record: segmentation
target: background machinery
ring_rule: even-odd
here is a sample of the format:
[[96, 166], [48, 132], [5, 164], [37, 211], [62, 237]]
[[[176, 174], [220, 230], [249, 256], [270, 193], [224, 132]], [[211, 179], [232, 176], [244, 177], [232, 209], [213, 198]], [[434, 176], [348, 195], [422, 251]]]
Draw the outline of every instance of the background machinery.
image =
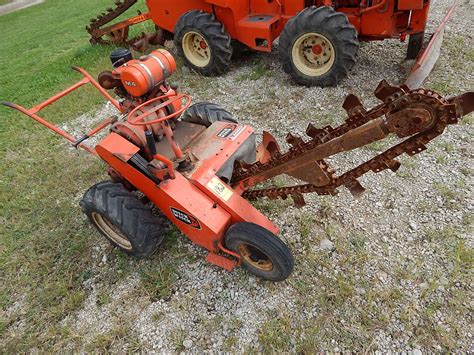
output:
[[[250, 0], [246, 1], [226, 0], [195, 0], [183, 1], [161, 0], [146, 0], [148, 12], [110, 26], [108, 24], [135, 4], [138, 0], [116, 0], [116, 8], [109, 8], [97, 18], [92, 19], [87, 29], [91, 35], [91, 43], [107, 43], [126, 44], [143, 51], [147, 50], [150, 44], [163, 44], [165, 40], [173, 38], [177, 53], [183, 57], [187, 65], [203, 75], [220, 75], [228, 69], [234, 51], [246, 47], [259, 51], [268, 52], [272, 50], [274, 41], [279, 37], [278, 54], [284, 70], [297, 83], [308, 86], [330, 86], [336, 84], [347, 75], [356, 62], [360, 41], [370, 41], [397, 38], [403, 41], [409, 36], [407, 59], [416, 59], [422, 49], [424, 36], [431, 0]], [[410, 81], [417, 88], [432, 68], [438, 57], [446, 21], [443, 21], [414, 69], [424, 65], [423, 70], [417, 72], [418, 79]], [[155, 23], [156, 31], [150, 34], [143, 34], [132, 40], [128, 39], [129, 26], [150, 19]], [[450, 16], [457, 0], [448, 14]]]
[[[257, 276], [274, 281], [284, 280], [291, 274], [294, 264], [292, 252], [277, 235], [280, 229], [248, 201], [260, 198], [291, 198], [297, 206], [305, 205], [304, 194], [335, 195], [340, 187], [347, 187], [356, 197], [364, 191], [357, 178], [370, 171], [376, 173], [388, 169], [396, 171], [401, 164], [396, 158], [405, 153], [412, 156], [426, 149], [427, 144], [460, 118], [474, 110], [474, 92], [447, 99], [430, 90], [391, 86], [385, 81], [381, 82], [374, 93], [382, 102], [371, 109], [366, 109], [358, 98], [351, 94], [345, 99], [343, 106], [347, 113], [346, 121], [340, 126], [318, 128], [310, 124], [304, 138], [289, 133], [286, 139], [290, 148], [283, 152], [273, 136], [266, 131], [258, 142], [253, 127], [236, 122], [227, 111], [214, 104], [198, 103], [190, 106], [191, 98], [165, 81], [176, 69], [175, 59], [165, 50], [157, 50], [135, 61], [128, 50], [118, 49], [111, 54], [114, 70], [101, 72], [96, 82], [83, 68], [73, 68], [84, 76], [80, 81], [49, 99], [29, 109], [7, 101], [2, 104], [19, 111], [67, 139], [73, 146], [82, 148], [107, 163], [110, 180], [96, 184], [86, 192], [80, 204], [91, 222], [111, 243], [127, 253], [139, 257], [149, 257], [164, 239], [163, 227], [154, 212], [154, 206], [191, 240], [208, 251], [207, 261], [229, 270], [241, 264]], [[92, 84], [119, 112], [118, 116], [110, 117], [81, 137], [76, 138], [39, 116], [41, 110], [86, 84]], [[398, 137], [397, 143], [385, 151], [343, 173], [337, 174], [325, 159], [346, 151], [350, 151], [383, 139], [390, 135]], [[284, 187], [261, 187], [261, 183], [284, 173], [298, 181], [297, 185]], [[96, 146], [88, 146], [86, 141], [106, 128], [110, 129]], [[106, 90], [114, 90], [121, 100], [114, 99]]]

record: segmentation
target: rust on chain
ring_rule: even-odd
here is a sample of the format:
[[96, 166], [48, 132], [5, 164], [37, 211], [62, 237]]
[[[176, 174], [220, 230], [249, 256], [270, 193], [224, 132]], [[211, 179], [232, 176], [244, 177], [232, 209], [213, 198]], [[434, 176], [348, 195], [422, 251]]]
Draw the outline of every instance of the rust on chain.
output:
[[[111, 42], [106, 40], [102, 38], [104, 33], [101, 31], [101, 27], [109, 23], [126, 11], [135, 4], [138, 0], [127, 0], [121, 1], [119, 0], [115, 2], [116, 8], [107, 8], [106, 11], [101, 14], [96, 18], [92, 18], [90, 24], [85, 29], [90, 33], [91, 37], [90, 41], [94, 44], [107, 44]], [[117, 37], [117, 34], [111, 36]], [[122, 38], [125, 37], [123, 33]], [[128, 35], [128, 29], [126, 30]], [[113, 38], [111, 40], [113, 43]]]
[[[260, 146], [260, 155], [266, 158], [249, 165], [242, 164], [237, 166], [232, 179], [232, 184], [246, 190], [242, 195], [251, 201], [265, 196], [271, 199], [292, 197], [297, 206], [305, 205], [303, 193], [316, 193], [322, 195], [336, 195], [339, 187], [344, 186], [355, 196], [360, 196], [365, 190], [357, 179], [369, 171], [377, 173], [387, 169], [397, 171], [401, 164], [396, 158], [406, 152], [410, 157], [426, 149], [426, 144], [444, 132], [447, 125], [456, 124], [459, 118], [474, 111], [474, 92], [447, 99], [432, 91], [423, 89], [411, 90], [405, 86], [398, 87], [389, 85], [386, 81], [382, 81], [373, 94], [384, 102], [370, 110], [365, 109], [359, 99], [352, 94], [347, 97], [343, 105], [348, 115], [345, 123], [336, 128], [328, 126], [319, 129], [310, 124], [305, 133], [311, 138], [306, 141], [291, 134], [287, 135], [287, 141], [292, 147], [283, 154], [276, 144], [272, 148], [272, 152], [264, 153], [265, 147]], [[352, 169], [338, 176], [324, 159], [342, 152], [349, 151], [386, 138], [391, 133], [405, 140]], [[305, 182], [307, 184], [285, 187], [274, 187], [249, 190], [252, 186], [281, 174], [287, 174]], [[267, 136], [265, 140], [266, 144], [275, 140]]]
[[85, 28], [91, 36], [90, 41], [93, 44], [116, 44], [126, 46], [130, 46], [134, 49], [141, 52], [146, 51], [150, 44], [157, 45], [163, 44], [164, 40], [164, 35], [163, 30], [155, 26], [155, 32], [149, 33], [142, 33], [133, 39], [128, 39], [129, 30], [130, 26], [149, 20], [151, 17], [151, 13], [141, 13], [139, 10], [137, 15], [133, 17], [109, 26], [103, 27], [112, 21], [117, 18], [138, 2], [135, 0], [117, 0], [115, 3], [115, 8], [108, 8], [96, 18], [92, 18], [90, 24]]

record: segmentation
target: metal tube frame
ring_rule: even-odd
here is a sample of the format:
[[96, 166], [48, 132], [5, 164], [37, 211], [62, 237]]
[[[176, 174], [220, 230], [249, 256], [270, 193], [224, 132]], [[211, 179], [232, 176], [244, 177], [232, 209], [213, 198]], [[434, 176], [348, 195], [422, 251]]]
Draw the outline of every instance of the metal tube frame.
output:
[[[73, 85], [64, 90], [30, 109], [21, 106], [10, 102], [2, 102], [3, 105], [15, 109], [28, 116], [42, 125], [53, 131], [75, 145], [94, 155], [97, 155], [96, 150], [85, 145], [79, 142], [75, 137], [39, 116], [37, 113], [67, 95], [73, 92], [83, 86], [89, 83], [93, 85], [96, 89], [122, 113], [124, 111], [118, 101], [114, 99], [111, 95], [94, 80], [90, 74], [83, 69], [75, 66], [71, 68], [83, 75], [82, 79]], [[86, 135], [89, 137], [97, 133], [115, 121], [109, 118], [105, 120], [98, 126]]]

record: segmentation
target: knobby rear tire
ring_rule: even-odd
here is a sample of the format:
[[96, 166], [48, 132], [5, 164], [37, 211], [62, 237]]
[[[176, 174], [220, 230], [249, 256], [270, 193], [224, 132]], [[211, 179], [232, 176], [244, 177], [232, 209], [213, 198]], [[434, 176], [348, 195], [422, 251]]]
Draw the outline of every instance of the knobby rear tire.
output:
[[[319, 86], [324, 87], [336, 85], [339, 81], [346, 77], [356, 62], [359, 46], [356, 29], [349, 21], [346, 15], [326, 6], [318, 7], [313, 6], [305, 9], [288, 21], [280, 36], [279, 43], [279, 57], [285, 72], [289, 74], [293, 81], [299, 84], [307, 86]], [[307, 75], [297, 68], [293, 55], [293, 47], [302, 36], [313, 33], [321, 35], [328, 39], [335, 51], [335, 56], [333, 64], [328, 71], [320, 75]]]
[[[216, 20], [214, 15], [198, 10], [191, 10], [180, 17], [174, 28], [174, 44], [180, 57], [184, 58], [186, 65], [203, 75], [210, 76], [220, 75], [227, 71], [230, 65], [232, 54], [231, 36], [225, 30], [224, 25]], [[210, 48], [210, 60], [207, 65], [201, 66], [194, 64], [185, 54], [183, 47], [183, 39], [188, 32], [197, 33], [204, 38]]]
[[90, 221], [107, 240], [113, 245], [128, 254], [140, 258], [145, 258], [151, 256], [157, 249], [164, 239], [164, 234], [160, 219], [152, 213], [152, 209], [143, 204], [137, 196], [128, 190], [120, 183], [116, 183], [109, 181], [105, 181], [92, 186], [85, 194], [80, 203], [83, 211], [88, 217]]
[[238, 123], [236, 119], [234, 119], [230, 113], [219, 105], [207, 102], [200, 102], [195, 104], [194, 104], [187, 109], [182, 116], [181, 119], [184, 122], [192, 123], [202, 125], [208, 127], [213, 123], [217, 121], [221, 121], [233, 123]]

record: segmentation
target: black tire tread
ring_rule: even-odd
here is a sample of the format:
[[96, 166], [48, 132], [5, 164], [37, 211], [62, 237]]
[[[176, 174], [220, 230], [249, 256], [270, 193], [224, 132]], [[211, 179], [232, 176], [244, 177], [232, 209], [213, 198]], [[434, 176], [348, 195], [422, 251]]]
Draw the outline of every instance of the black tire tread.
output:
[[238, 253], [238, 246], [240, 241], [256, 247], [267, 255], [271, 257], [274, 264], [274, 269], [270, 272], [264, 272], [249, 265], [244, 262], [243, 264], [249, 271], [262, 278], [273, 281], [283, 281], [291, 274], [294, 268], [294, 258], [288, 246], [280, 239], [272, 233], [261, 226], [248, 222], [242, 222], [234, 224], [230, 227], [225, 236], [225, 243], [226, 247], [233, 251]]
[[231, 113], [226, 110], [219, 105], [207, 102], [199, 102], [189, 107], [184, 113], [181, 118], [182, 121], [197, 124], [203, 125], [209, 127], [213, 123], [217, 121], [222, 121], [234, 123], [238, 123], [237, 120], [232, 117]]
[[132, 250], [125, 250], [114, 244], [113, 241], [107, 238], [111, 243], [127, 253], [140, 258], [148, 257], [154, 253], [163, 240], [164, 235], [162, 226], [160, 220], [153, 215], [152, 210], [142, 203], [135, 194], [125, 189], [122, 184], [109, 181], [104, 181], [93, 186], [85, 193], [83, 198], [80, 203], [83, 210], [93, 225], [94, 225], [91, 215], [93, 211], [101, 214], [106, 217], [119, 228], [129, 239], [132, 244]]
[[[317, 85], [323, 87], [336, 85], [340, 80], [347, 76], [348, 72], [352, 69], [356, 62], [359, 46], [356, 29], [350, 23], [346, 15], [336, 11], [332, 8], [327, 6], [319, 7], [312, 6], [305, 9], [288, 21], [280, 36], [279, 45], [279, 57], [284, 69], [296, 83], [307, 86], [313, 86]], [[325, 35], [332, 42], [336, 52], [336, 59], [333, 68], [327, 73], [318, 77], [310, 77], [299, 72], [292, 63], [291, 52], [294, 41], [302, 34], [309, 31], [319, 32]]]
[[[174, 44], [179, 54], [185, 61], [187, 65], [203, 75], [210, 76], [223, 74], [229, 68], [233, 51], [231, 43], [231, 37], [225, 30], [224, 25], [216, 20], [214, 15], [198, 10], [191, 10], [182, 15], [176, 24], [174, 30]], [[188, 61], [184, 54], [182, 47], [182, 40], [187, 30], [193, 30], [201, 33], [208, 43], [211, 48], [212, 57], [210, 63], [205, 67], [201, 68], [194, 65]]]

